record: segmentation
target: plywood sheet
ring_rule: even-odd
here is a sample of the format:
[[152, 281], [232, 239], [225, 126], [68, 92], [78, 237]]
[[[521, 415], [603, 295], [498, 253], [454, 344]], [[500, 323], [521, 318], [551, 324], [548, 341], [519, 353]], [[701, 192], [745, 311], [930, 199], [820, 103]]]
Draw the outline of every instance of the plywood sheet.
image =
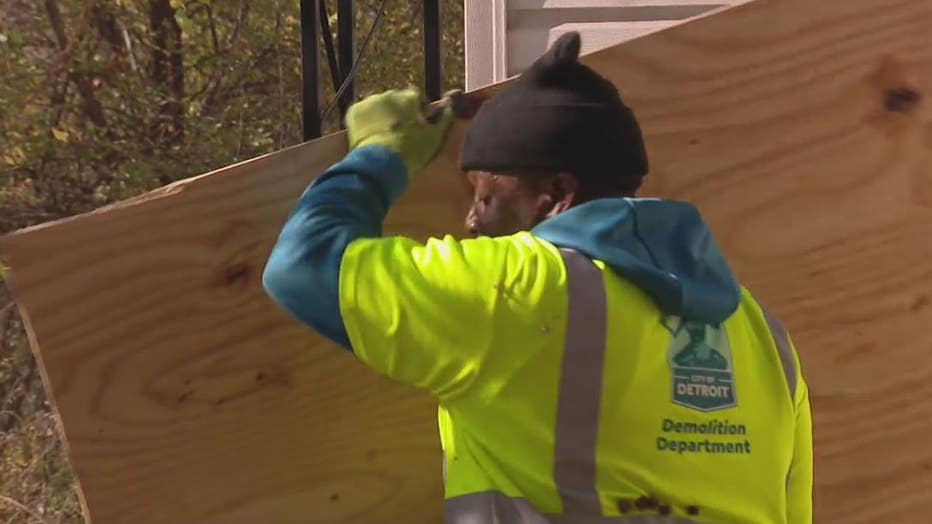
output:
[[[587, 54], [679, 23], [684, 20], [736, 2], [732, 0], [673, 2], [666, 0], [574, 0], [566, 2], [546, 2], [542, 0], [531, 0], [508, 2], [507, 19], [507, 34], [503, 44], [508, 76], [519, 74], [530, 66], [536, 58], [564, 33], [575, 31], [582, 35], [582, 53]], [[492, 46], [494, 52], [499, 51], [496, 46]]]
[[[932, 426], [932, 335], [923, 328], [932, 324], [932, 112], [932, 4], [925, 0], [759, 0], [589, 55], [584, 60], [617, 83], [642, 120], [653, 165], [646, 193], [697, 202], [744, 282], [786, 321], [795, 337], [812, 390], [816, 429], [817, 523], [923, 522], [932, 512], [932, 448], [925, 443]], [[344, 152], [339, 134], [191, 180], [115, 207], [4, 238], [0, 246], [12, 264], [17, 300], [28, 318], [33, 345], [58, 408], [87, 504], [95, 523], [440, 522], [441, 497], [439, 453], [432, 402], [418, 393], [379, 378], [283, 315], [263, 295], [258, 277], [284, 216], [307, 183]], [[465, 196], [453, 166], [458, 139], [453, 136], [444, 154], [393, 213], [389, 230], [419, 236], [460, 230]]]
[[506, 79], [523, 71], [561, 35], [569, 31], [579, 31], [583, 36], [582, 53], [590, 53], [674, 25], [686, 19], [726, 6], [742, 3], [749, 0], [465, 0], [465, 15], [466, 88], [471, 89]]

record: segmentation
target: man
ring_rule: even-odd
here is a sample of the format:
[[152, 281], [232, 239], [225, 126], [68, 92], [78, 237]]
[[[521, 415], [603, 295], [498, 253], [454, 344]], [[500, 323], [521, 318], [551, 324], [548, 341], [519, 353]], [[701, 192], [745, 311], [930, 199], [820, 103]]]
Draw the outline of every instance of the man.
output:
[[286, 223], [264, 273], [264, 284], [272, 298], [291, 314], [354, 353], [364, 364], [395, 379], [428, 390], [440, 400], [439, 423], [445, 456], [446, 520], [453, 523], [636, 522], [811, 523], [812, 450], [808, 395], [793, 345], [784, 331], [737, 282], [697, 211], [686, 203], [632, 198], [648, 168], [638, 123], [610, 83], [578, 62], [579, 35], [561, 37], [529, 70], [480, 108], [462, 147], [461, 166], [474, 186], [474, 203], [465, 222], [474, 239], [434, 238], [423, 244], [407, 238], [381, 238], [381, 224], [389, 208], [440, 147], [451, 116], [447, 112], [434, 124], [424, 121], [417, 92], [393, 90], [353, 105], [346, 118], [351, 152], [307, 189]]

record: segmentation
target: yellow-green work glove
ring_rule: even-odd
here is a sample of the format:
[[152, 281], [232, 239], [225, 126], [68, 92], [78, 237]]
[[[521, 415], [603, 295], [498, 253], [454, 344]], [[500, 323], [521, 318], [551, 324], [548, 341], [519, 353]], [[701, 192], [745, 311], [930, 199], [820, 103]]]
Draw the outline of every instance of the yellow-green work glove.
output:
[[401, 156], [411, 177], [420, 172], [436, 155], [442, 146], [446, 133], [452, 120], [450, 108], [445, 108], [432, 124], [423, 117], [423, 105], [419, 91], [415, 89], [389, 91], [367, 97], [349, 108], [345, 119], [350, 150], [367, 145], [379, 145], [388, 148]]

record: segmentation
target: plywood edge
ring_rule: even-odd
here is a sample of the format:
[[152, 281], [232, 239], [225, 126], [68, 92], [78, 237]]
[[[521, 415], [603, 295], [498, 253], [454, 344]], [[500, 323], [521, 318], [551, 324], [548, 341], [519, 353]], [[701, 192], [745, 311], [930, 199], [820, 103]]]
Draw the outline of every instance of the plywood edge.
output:
[[[631, 38], [606, 47], [583, 52], [580, 57], [581, 62], [590, 65], [606, 54], [618, 47], [628, 45], [634, 42], [642, 42], [653, 36], [661, 35], [687, 25], [700, 23], [711, 16], [720, 16], [734, 11], [738, 11], [763, 0], [730, 0], [731, 4], [725, 4], [721, 1], [706, 1], [694, 2], [689, 5], [703, 4], [716, 7], [687, 19], [666, 21], [653, 27], [644, 26], [642, 31]], [[469, 93], [476, 93], [481, 92], [486, 96], [490, 96], [522, 73], [508, 73], [508, 76], [499, 82], [478, 88]], [[577, 0], [557, 0], [554, 6], [548, 5], [552, 0], [526, 0], [522, 5], [528, 6], [535, 5], [544, 1], [548, 3], [547, 7], [579, 7], [573, 3]], [[630, 3], [634, 5], [644, 5], [650, 3], [654, 5], [670, 5], [682, 3], [674, 0], [653, 2], [653, 0], [644, 0], [644, 2], [634, 1]], [[509, 10], [515, 10], [511, 6]]]
[[508, 50], [509, 73], [518, 74], [529, 67], [538, 58], [533, 49], [539, 46], [534, 41], [546, 40], [548, 47], [561, 36], [569, 32], [578, 31], [583, 35], [583, 56], [662, 30], [676, 24], [676, 20], [658, 20], [656, 21], [613, 21], [590, 23], [563, 23], [547, 29], [520, 27], [511, 31], [509, 38], [512, 43]]
[[[3, 282], [16, 302], [17, 308], [26, 336], [28, 345], [36, 362], [46, 395], [46, 400], [50, 408], [55, 427], [66, 455], [71, 461], [72, 455], [69, 439], [67, 437], [58, 406], [50, 377], [49, 377], [39, 342], [29, 311], [19, 295], [14, 274], [12, 270], [13, 265], [8, 256], [0, 254], [0, 262], [6, 262], [11, 271], [3, 277]], [[90, 523], [90, 514], [77, 471], [74, 471], [75, 475], [76, 490], [85, 520]]]
[[666, 26], [646, 30], [635, 37], [615, 45], [602, 48], [580, 55], [580, 61], [591, 66], [607, 56], [618, 47], [633, 45], [641, 46], [646, 45], [651, 46], [654, 38], [661, 38], [669, 32], [692, 26], [700, 25], [706, 23], [709, 18], [716, 17], [718, 22], [727, 16], [742, 16], [747, 9], [753, 9], [753, 5], [766, 0], [740, 0], [739, 2], [728, 5], [722, 5], [693, 17], [681, 20], [668, 21]]
[[[92, 524], [89, 508], [82, 485], [80, 475], [74, 464], [70, 441], [67, 436], [58, 406], [50, 377], [49, 377], [37, 336], [28, 311], [25, 305], [18, 303], [18, 309], [31, 351], [38, 365], [39, 374], [46, 392], [47, 402], [51, 410], [54, 424], [62, 446], [72, 468], [74, 475], [75, 489], [81, 508], [83, 517], [88, 524]], [[15, 286], [10, 286], [11, 293], [16, 297]]]
[[[7, 260], [13, 273], [16, 266], [16, 254], [27, 241], [31, 242], [42, 236], [47, 231], [65, 226], [81, 225], [104, 214], [126, 211], [149, 205], [160, 200], [176, 196], [209, 183], [220, 183], [225, 175], [238, 170], [243, 166], [267, 161], [273, 156], [285, 153], [299, 154], [312, 151], [319, 144], [345, 140], [345, 132], [341, 131], [316, 139], [248, 159], [169, 184], [143, 194], [76, 215], [42, 223], [17, 230], [0, 237], [0, 258]], [[334, 157], [333, 162], [338, 161], [339, 157]]]

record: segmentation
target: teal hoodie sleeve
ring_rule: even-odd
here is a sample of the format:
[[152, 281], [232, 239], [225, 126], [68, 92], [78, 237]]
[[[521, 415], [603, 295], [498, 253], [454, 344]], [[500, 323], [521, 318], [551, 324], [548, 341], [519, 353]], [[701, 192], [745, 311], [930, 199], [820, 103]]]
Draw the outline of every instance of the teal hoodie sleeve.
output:
[[382, 235], [382, 224], [391, 206], [407, 189], [408, 175], [401, 157], [389, 149], [379, 146], [367, 146], [353, 150], [340, 162], [330, 168], [307, 188], [289, 215], [267, 262], [262, 278], [263, 286], [270, 298], [291, 315], [347, 350], [352, 350], [340, 312], [339, 299], [339, 272], [345, 248], [356, 239], [378, 237]]

